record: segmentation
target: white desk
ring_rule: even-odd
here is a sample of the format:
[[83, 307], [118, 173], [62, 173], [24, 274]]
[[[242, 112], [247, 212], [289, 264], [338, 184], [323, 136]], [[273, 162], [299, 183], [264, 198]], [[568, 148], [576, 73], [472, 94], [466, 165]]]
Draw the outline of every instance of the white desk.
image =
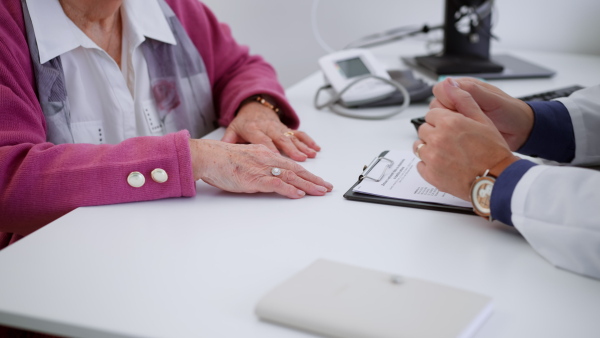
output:
[[[311, 104], [314, 92], [323, 79], [315, 74], [289, 89], [288, 96], [302, 118], [302, 128], [315, 138], [323, 149], [317, 157], [305, 163], [305, 167], [334, 184], [335, 190], [326, 196], [291, 200], [275, 195], [244, 195], [227, 193], [198, 182], [196, 197], [78, 209], [0, 252], [0, 323], [74, 336], [212, 337], [314, 337], [309, 334], [262, 322], [253, 313], [254, 306], [265, 293], [318, 258], [325, 258], [379, 270], [432, 280], [490, 295], [495, 301], [495, 312], [476, 336], [481, 338], [504, 337], [597, 337], [600, 333], [600, 282], [555, 268], [534, 252], [514, 229], [498, 223], [491, 224], [479, 217], [350, 201], [341, 196], [355, 181], [363, 166], [382, 150], [393, 148], [409, 148], [417, 135], [409, 120], [426, 112], [426, 105], [417, 105], [389, 120], [367, 121], [345, 118], [326, 111], [316, 111]], [[592, 85], [600, 79], [600, 57], [538, 53], [513, 53], [557, 70], [559, 74], [551, 79], [493, 81], [512, 95], [523, 95], [573, 84]], [[403, 52], [401, 45], [376, 50], [391, 67], [400, 66], [397, 56]], [[403, 55], [415, 55], [412, 49]]]

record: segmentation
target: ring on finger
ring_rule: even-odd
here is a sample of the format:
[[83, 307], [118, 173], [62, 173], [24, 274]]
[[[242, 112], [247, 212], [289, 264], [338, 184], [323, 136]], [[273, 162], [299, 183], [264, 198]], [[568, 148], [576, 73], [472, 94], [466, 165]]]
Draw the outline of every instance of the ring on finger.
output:
[[415, 152], [416, 157], [420, 160], [421, 160], [420, 154], [420, 150], [424, 145], [425, 147], [425, 143], [422, 143], [418, 145]]
[[292, 131], [288, 131], [284, 133], [284, 136], [290, 137], [294, 136], [294, 132]]
[[279, 176], [282, 172], [280, 168], [274, 167], [271, 170], [271, 174], [274, 176]]

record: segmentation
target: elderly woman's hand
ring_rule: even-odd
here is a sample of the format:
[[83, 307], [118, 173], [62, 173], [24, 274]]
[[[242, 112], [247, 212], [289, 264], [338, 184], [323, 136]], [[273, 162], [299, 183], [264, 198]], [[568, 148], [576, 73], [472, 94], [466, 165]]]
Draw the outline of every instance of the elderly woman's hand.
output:
[[[250, 145], [232, 144], [211, 140], [201, 140], [191, 139], [190, 144], [194, 176], [196, 180], [201, 179], [211, 185], [227, 191], [245, 193], [268, 192], [274, 192], [287, 197], [296, 199], [305, 196], [305, 194], [321, 196], [332, 190], [333, 186], [319, 177], [311, 173], [295, 162], [271, 151], [265, 145]], [[277, 170], [273, 171], [274, 167], [280, 169], [277, 176]]]
[[304, 161], [308, 158], [314, 158], [317, 152], [320, 148], [307, 134], [301, 131], [292, 131], [281, 122], [277, 114], [271, 109], [257, 102], [252, 101], [241, 106], [235, 118], [227, 128], [222, 141], [229, 143], [242, 143], [263, 144], [273, 152], [278, 153], [279, 150], [295, 161]]

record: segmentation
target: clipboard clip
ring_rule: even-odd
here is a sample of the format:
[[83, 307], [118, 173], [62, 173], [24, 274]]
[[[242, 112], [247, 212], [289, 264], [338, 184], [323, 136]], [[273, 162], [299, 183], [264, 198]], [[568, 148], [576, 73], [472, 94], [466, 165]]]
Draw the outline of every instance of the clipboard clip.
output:
[[[361, 181], [366, 178], [376, 182], [378, 182], [384, 177], [387, 170], [388, 169], [393, 167], [394, 163], [393, 161], [388, 159], [383, 156], [379, 156], [374, 159], [373, 160], [368, 166], [366, 164], [363, 168], [363, 172], [359, 176], [359, 181]], [[382, 161], [384, 161], [388, 162], [381, 174], [378, 178], [376, 178], [369, 176], [369, 173]]]

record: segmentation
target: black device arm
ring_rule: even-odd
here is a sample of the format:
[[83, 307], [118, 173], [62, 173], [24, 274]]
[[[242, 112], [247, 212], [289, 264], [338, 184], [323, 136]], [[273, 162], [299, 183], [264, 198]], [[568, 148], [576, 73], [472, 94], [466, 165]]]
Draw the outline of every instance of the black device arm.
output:
[[444, 49], [442, 55], [416, 57], [416, 61], [419, 65], [432, 71], [439, 75], [452, 74], [495, 73], [503, 71], [503, 66], [490, 61], [490, 40], [492, 36], [491, 32], [493, 0], [446, 0], [444, 30]]

